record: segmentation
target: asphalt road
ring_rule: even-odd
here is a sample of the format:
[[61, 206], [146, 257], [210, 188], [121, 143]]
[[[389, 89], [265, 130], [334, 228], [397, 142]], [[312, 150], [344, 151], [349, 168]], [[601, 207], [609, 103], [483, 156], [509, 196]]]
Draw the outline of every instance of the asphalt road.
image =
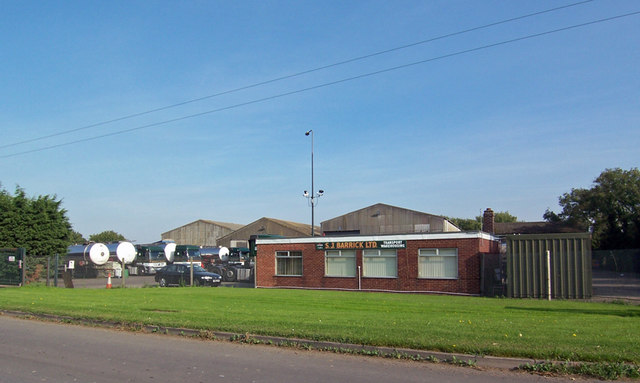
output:
[[551, 378], [498, 370], [480, 371], [473, 369], [437, 364], [295, 350], [273, 346], [237, 344], [223, 341], [206, 341], [165, 335], [136, 333], [19, 319], [0, 315], [0, 382], [95, 382], [99, 383], [130, 382], [301, 382], [309, 383], [346, 382], [352, 383], [389, 382], [439, 382], [496, 383], [517, 381], [524, 382], [563, 382], [576, 381], [568, 378]]
[[610, 271], [598, 270], [593, 270], [593, 280], [592, 285], [594, 297], [613, 298], [611, 299], [619, 298], [628, 300], [635, 303], [640, 302], [640, 274], [629, 272], [622, 273]]

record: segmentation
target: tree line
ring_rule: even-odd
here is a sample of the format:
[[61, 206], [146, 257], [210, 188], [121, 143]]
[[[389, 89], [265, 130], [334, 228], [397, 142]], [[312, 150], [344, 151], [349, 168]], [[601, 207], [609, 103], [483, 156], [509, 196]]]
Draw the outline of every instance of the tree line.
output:
[[[483, 216], [477, 216], [473, 219], [462, 218], [448, 217], [444, 217], [449, 221], [455, 225], [462, 231], [475, 231], [482, 230]], [[494, 212], [494, 222], [503, 223], [513, 222], [517, 222], [518, 218], [507, 211], [501, 212]]]
[[[42, 195], [30, 198], [22, 188], [17, 186], [13, 195], [8, 192], [0, 184], [0, 248], [25, 248], [27, 256], [27, 278], [37, 280], [44, 270], [47, 257], [57, 254], [62, 256], [66, 254], [68, 246], [72, 244], [89, 242], [80, 234], [74, 231], [67, 215], [67, 211], [62, 206], [62, 200], [53, 195]], [[112, 231], [106, 231], [101, 233], [90, 236], [88, 241], [101, 242], [108, 242], [116, 240], [126, 240], [123, 236]]]
[[[626, 170], [618, 168], [604, 170], [593, 182], [592, 188], [574, 188], [559, 197], [559, 205], [562, 210], [557, 214], [548, 208], [542, 216], [547, 222], [560, 223], [592, 234], [592, 247], [597, 250], [640, 249], [640, 172], [637, 167]], [[483, 217], [478, 215], [475, 219], [453, 218], [445, 217], [462, 230], [481, 230]], [[517, 218], [507, 212], [495, 212], [495, 222], [517, 222]]]
[[604, 170], [595, 180], [591, 188], [575, 188], [559, 197], [559, 205], [563, 208], [559, 214], [547, 209], [543, 216], [548, 222], [561, 222], [585, 230], [589, 230], [592, 234], [594, 249], [608, 250], [617, 249], [640, 249], [640, 171], [636, 168], [625, 170], [618, 168]]

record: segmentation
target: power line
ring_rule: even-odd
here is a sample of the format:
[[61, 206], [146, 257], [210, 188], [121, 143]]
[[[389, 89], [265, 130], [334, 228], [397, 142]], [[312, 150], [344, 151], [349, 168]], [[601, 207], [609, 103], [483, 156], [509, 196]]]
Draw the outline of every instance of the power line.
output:
[[144, 129], [163, 125], [228, 110], [272, 100], [309, 91], [327, 87], [355, 80], [373, 76], [393, 71], [427, 63], [457, 56], [504, 45], [583, 27], [640, 14], [639, 11], [624, 14], [596, 20], [538, 33], [502, 41], [431, 58], [396, 66], [321, 84], [245, 102], [171, 119], [149, 124], [104, 134], [68, 142], [0, 156], [0, 158], [7, 158], [25, 154], [37, 152], [113, 136]]
[[0, 145], [0, 149], [25, 144], [97, 127], [154, 113], [221, 96], [246, 90], [296, 77], [362, 60], [397, 51], [464, 34], [531, 17], [553, 12], [591, 2], [595, 0], [586, 0], [512, 18], [443, 35], [396, 47], [368, 54], [307, 70], [236, 88], [177, 103], [140, 112], [84, 126], [42, 136], [13, 143]]

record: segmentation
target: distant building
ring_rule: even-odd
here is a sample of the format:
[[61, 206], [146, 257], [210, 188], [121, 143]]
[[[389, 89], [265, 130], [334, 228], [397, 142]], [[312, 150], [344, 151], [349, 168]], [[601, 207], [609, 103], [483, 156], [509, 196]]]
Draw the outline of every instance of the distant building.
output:
[[407, 209], [379, 203], [343, 215], [320, 223], [323, 235], [331, 236], [350, 235], [369, 235], [392, 234], [425, 233], [458, 232], [461, 230], [444, 217]]
[[[282, 220], [271, 218], [263, 217], [247, 225], [243, 226], [232, 232], [218, 239], [218, 246], [235, 247], [248, 247], [249, 238], [253, 235], [272, 235], [286, 237], [305, 237], [311, 235], [311, 225]], [[319, 228], [316, 228], [315, 232], [319, 232]]]
[[509, 222], [503, 223], [499, 222], [495, 222], [493, 209], [487, 208], [483, 214], [483, 220], [482, 231], [499, 236], [502, 236], [514, 234], [540, 234], [563, 233], [584, 233], [584, 230], [579, 229], [563, 223], [556, 223], [543, 221], [529, 222]]
[[174, 240], [179, 245], [194, 245], [212, 247], [219, 246], [218, 240], [232, 232], [241, 228], [245, 225], [240, 224], [228, 223], [201, 219], [163, 233], [160, 237], [164, 240]]

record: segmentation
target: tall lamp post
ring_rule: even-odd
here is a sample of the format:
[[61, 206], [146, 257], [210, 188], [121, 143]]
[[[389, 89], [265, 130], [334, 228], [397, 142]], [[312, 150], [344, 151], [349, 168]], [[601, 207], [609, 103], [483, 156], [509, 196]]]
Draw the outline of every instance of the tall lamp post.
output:
[[305, 190], [303, 194], [304, 197], [308, 198], [311, 206], [311, 237], [315, 236], [314, 223], [314, 208], [317, 203], [317, 198], [321, 197], [325, 191], [319, 189], [318, 193], [314, 194], [314, 176], [313, 153], [313, 130], [309, 130], [304, 134], [307, 136], [311, 135], [311, 193]]

